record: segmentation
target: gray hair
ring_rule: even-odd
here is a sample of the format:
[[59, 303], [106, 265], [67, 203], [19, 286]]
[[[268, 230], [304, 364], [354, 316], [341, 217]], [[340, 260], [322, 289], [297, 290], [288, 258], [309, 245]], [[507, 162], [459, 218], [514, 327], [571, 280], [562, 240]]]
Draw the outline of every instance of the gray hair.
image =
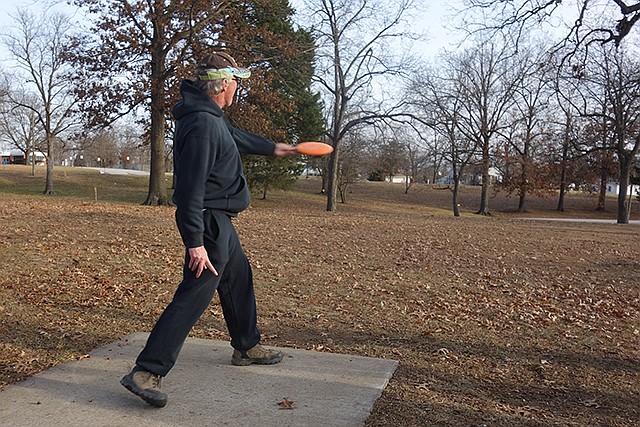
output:
[[217, 80], [201, 80], [196, 76], [194, 83], [195, 86], [204, 92], [212, 96], [218, 95], [223, 92], [223, 82], [226, 81], [229, 85], [233, 78], [232, 76]]

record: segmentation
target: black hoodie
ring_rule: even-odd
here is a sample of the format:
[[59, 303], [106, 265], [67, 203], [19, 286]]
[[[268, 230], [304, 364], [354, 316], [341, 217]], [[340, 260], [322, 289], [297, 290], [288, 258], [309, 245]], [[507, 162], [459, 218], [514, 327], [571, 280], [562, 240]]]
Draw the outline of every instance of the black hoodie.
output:
[[240, 152], [244, 153], [264, 155], [273, 155], [275, 144], [265, 138], [233, 128], [226, 121], [222, 110], [206, 93], [195, 87], [191, 81], [184, 80], [180, 89], [182, 99], [173, 107], [173, 115], [176, 120], [174, 140], [174, 172], [177, 176], [173, 200], [177, 207], [176, 214], [176, 221], [185, 246], [189, 248], [203, 245], [203, 209], [220, 210], [233, 217], [249, 206], [249, 191], [243, 173]]

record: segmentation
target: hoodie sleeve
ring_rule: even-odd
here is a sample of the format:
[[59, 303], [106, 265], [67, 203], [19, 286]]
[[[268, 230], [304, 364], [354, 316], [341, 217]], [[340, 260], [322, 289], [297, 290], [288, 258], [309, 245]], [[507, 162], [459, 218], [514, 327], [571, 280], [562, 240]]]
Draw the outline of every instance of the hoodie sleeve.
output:
[[177, 161], [176, 169], [177, 173], [176, 186], [174, 193], [174, 201], [176, 205], [176, 220], [184, 245], [188, 248], [202, 246], [204, 242], [203, 238], [204, 228], [203, 213], [206, 181], [215, 162], [217, 154], [215, 148], [207, 137], [207, 133], [193, 129], [184, 139]]
[[239, 151], [246, 154], [253, 154], [267, 156], [272, 156], [275, 149], [275, 144], [267, 139], [258, 135], [237, 129], [228, 124], [227, 125]]

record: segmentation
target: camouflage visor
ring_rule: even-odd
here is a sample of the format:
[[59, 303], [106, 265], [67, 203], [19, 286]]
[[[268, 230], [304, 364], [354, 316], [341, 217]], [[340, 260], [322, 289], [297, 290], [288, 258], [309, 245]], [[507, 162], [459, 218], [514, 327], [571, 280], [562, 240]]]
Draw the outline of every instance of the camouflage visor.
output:
[[198, 74], [198, 79], [208, 81], [217, 80], [221, 80], [230, 77], [235, 77], [243, 79], [249, 78], [251, 74], [250, 70], [244, 68], [226, 67], [228, 68], [216, 69], [206, 69], [203, 74]]

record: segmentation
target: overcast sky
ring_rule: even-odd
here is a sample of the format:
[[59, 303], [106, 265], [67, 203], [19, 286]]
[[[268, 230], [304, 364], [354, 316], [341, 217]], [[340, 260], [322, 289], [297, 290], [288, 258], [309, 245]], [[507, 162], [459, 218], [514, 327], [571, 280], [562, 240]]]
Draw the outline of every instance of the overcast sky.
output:
[[[452, 51], [455, 47], [455, 42], [460, 40], [462, 34], [450, 28], [452, 23], [456, 22], [454, 7], [461, 4], [462, 0], [414, 0], [425, 10], [412, 17], [411, 29], [416, 32], [425, 32], [426, 40], [420, 43], [415, 51], [425, 60], [432, 60], [444, 47]], [[15, 13], [18, 6], [27, 6], [36, 11], [44, 11], [47, 7], [52, 5], [69, 13], [73, 13], [76, 9], [67, 5], [65, 0], [0, 0], [0, 33], [4, 33], [12, 23], [11, 15]], [[561, 2], [559, 16], [564, 17], [567, 22], [573, 23], [577, 14], [576, 5], [572, 2]], [[539, 32], [546, 35], [555, 33], [557, 37], [566, 35], [566, 27], [556, 20], [554, 24], [544, 26], [544, 30]], [[305, 9], [305, 0], [289, 0], [291, 5], [296, 9], [301, 11]], [[0, 62], [7, 57], [6, 50], [0, 42]], [[610, 16], [616, 9], [609, 6], [606, 10]], [[594, 9], [591, 14], [597, 17], [607, 14], [600, 14]]]

